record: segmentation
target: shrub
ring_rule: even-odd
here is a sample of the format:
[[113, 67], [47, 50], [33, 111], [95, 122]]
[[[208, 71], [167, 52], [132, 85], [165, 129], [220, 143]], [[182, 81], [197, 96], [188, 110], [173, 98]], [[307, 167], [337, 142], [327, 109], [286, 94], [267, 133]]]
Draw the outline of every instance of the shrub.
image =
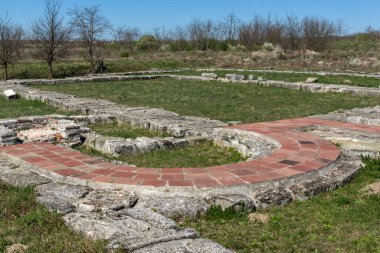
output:
[[158, 46], [159, 46], [158, 41], [154, 36], [150, 35], [144, 35], [138, 40], [137, 44], [137, 48], [142, 51], [146, 51], [157, 50]]
[[121, 57], [126, 58], [130, 57], [129, 56], [129, 55], [128, 51], [125, 51], [121, 53]]
[[275, 47], [275, 46], [274, 44], [269, 42], [265, 42], [262, 46], [262, 49], [270, 52], [274, 51]]

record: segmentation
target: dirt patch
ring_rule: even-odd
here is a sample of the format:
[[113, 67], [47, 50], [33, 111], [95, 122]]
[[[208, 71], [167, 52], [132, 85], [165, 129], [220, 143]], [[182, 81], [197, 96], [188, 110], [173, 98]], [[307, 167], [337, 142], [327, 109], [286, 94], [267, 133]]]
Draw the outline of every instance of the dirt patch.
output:
[[366, 194], [369, 195], [376, 195], [380, 197], [380, 181], [379, 180], [378, 182], [368, 185], [363, 188], [362, 189], [361, 191]]
[[16, 244], [14, 244], [7, 247], [5, 253], [22, 253], [26, 251], [28, 247], [28, 246], [18, 243]]
[[266, 224], [268, 223], [270, 219], [269, 220], [269, 216], [268, 214], [254, 213], [250, 213], [248, 217], [251, 222], [255, 223], [259, 223]]

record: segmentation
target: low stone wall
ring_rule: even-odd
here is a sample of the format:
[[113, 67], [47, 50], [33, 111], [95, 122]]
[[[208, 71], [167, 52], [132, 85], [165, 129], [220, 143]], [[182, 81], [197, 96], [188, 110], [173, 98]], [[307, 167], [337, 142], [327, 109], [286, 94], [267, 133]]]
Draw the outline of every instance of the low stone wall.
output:
[[100, 151], [104, 153], [116, 156], [122, 155], [133, 154], [140, 154], [157, 150], [162, 149], [169, 149], [182, 147], [193, 144], [199, 141], [204, 140], [204, 138], [179, 138], [169, 137], [161, 138], [157, 137], [153, 138], [145, 137], [140, 137], [133, 139], [130, 138], [128, 139], [113, 137], [104, 136], [93, 132], [82, 134], [85, 138], [83, 145]]
[[224, 128], [222, 129], [215, 129], [213, 133], [214, 135], [214, 144], [223, 147], [233, 148], [237, 150], [241, 155], [247, 158], [247, 160], [252, 160], [264, 157], [269, 155], [275, 152], [280, 148], [280, 144], [274, 140], [266, 136], [261, 135], [253, 132], [249, 132], [236, 129]]
[[7, 146], [16, 144], [18, 140], [17, 139], [16, 132], [11, 129], [8, 128], [1, 125], [0, 126], [0, 146]]
[[342, 72], [338, 72], [316, 71], [300, 71], [278, 70], [266, 70], [256, 69], [258, 70], [252, 69], [233, 69], [225, 68], [227, 69], [221, 68], [198, 68], [200, 69], [196, 69], [196, 71], [201, 72], [205, 71], [209, 72], [218, 71], [227, 71], [244, 72], [253, 71], [251, 72], [271, 73], [275, 73], [296, 74], [304, 74], [317, 75], [324, 76], [328, 75], [335, 76], [347, 76], [362, 77], [379, 78], [380, 80], [380, 73], [364, 73]]
[[319, 115], [313, 116], [312, 117], [316, 118], [320, 118], [322, 119], [339, 121], [352, 123], [368, 125], [380, 125], [380, 106], [376, 106], [374, 107], [361, 108], [357, 108], [350, 110], [340, 110], [323, 115]]
[[82, 134], [90, 131], [85, 125], [96, 123], [109, 123], [114, 121], [115, 117], [108, 115], [89, 115], [83, 116], [48, 115], [44, 116], [33, 116], [21, 117], [13, 119], [0, 119], [0, 146], [4, 146], [13, 145], [18, 143], [49, 142], [57, 142], [68, 145], [75, 145], [81, 143]]
[[77, 144], [81, 142], [81, 133], [87, 130], [76, 124], [69, 116], [55, 115], [50, 116], [40, 116], [22, 117], [14, 119], [6, 119], [0, 120], [0, 146], [4, 146], [13, 145], [19, 143], [48, 142], [58, 142], [62, 144], [73, 145]]

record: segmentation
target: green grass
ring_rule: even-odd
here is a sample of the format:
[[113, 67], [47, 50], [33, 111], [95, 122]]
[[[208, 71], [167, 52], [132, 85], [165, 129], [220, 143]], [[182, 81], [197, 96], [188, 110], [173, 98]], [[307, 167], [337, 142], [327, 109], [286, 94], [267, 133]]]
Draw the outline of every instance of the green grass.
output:
[[170, 135], [162, 132], [145, 130], [140, 128], [135, 128], [127, 124], [126, 124], [115, 122], [111, 123], [93, 124], [87, 126], [97, 133], [108, 136], [126, 138], [130, 138], [134, 139], [135, 138], [144, 136], [145, 137], [170, 137]]
[[[236, 71], [215, 71], [212, 73], [217, 73], [219, 77], [225, 77], [226, 74], [238, 74], [247, 76], [251, 74], [258, 76], [263, 77], [269, 80], [277, 80], [291, 82], [305, 82], [308, 77], [314, 77], [318, 78], [318, 83], [329, 84], [349, 85], [353, 86], [366, 87], [373, 87], [378, 88], [380, 85], [380, 79], [376, 78], [365, 77], [345, 76], [340, 76], [324, 75], [326, 76], [318, 75], [307, 74], [297, 73], [272, 73], [249, 71], [242, 71], [244, 72]], [[186, 72], [180, 73], [186, 75], [199, 75], [203, 72], [194, 71], [190, 72]], [[350, 80], [353, 84], [348, 84], [343, 81]]]
[[184, 225], [196, 228], [200, 232], [202, 237], [206, 237], [240, 253], [257, 252], [380, 252], [380, 196], [367, 196], [359, 192], [361, 188], [380, 179], [380, 159], [375, 160], [366, 158], [364, 168], [354, 179], [352, 183], [335, 191], [324, 193], [304, 202], [295, 202], [284, 207], [271, 208], [260, 212], [269, 214], [270, 220], [269, 224], [261, 224], [250, 222], [246, 213], [237, 213], [232, 210], [223, 212], [218, 208], [213, 208], [206, 216], [194, 221], [188, 221]]
[[107, 252], [105, 248], [106, 243], [102, 241], [93, 241], [80, 234], [73, 231], [65, 225], [59, 214], [49, 212], [43, 207], [35, 201], [36, 195], [33, 188], [29, 187], [24, 188], [8, 186], [0, 181], [0, 252], [5, 252], [6, 246], [19, 243], [29, 246], [27, 252], [65, 252], [69, 253], [74, 252]]
[[244, 160], [243, 158], [236, 150], [218, 147], [213, 145], [211, 142], [201, 142], [201, 143], [180, 148], [165, 150], [159, 150], [141, 154], [131, 155], [127, 155], [119, 157], [115, 157], [104, 154], [91, 148], [81, 146], [77, 149], [92, 156], [97, 156], [112, 160], [118, 160], [141, 167], [156, 168], [167, 168], [190, 167], [206, 167], [234, 163]]
[[[108, 61], [104, 62], [107, 68], [105, 72], [122, 72], [155, 69], [175, 69], [183, 67], [189, 67], [189, 65], [176, 60], [147, 60], [143, 62], [131, 59], [124, 59], [126, 60]], [[22, 79], [47, 78], [48, 72], [47, 64], [40, 62], [35, 62], [31, 63], [22, 63], [14, 64], [9, 66], [9, 79]], [[91, 73], [91, 67], [89, 63], [81, 61], [64, 61], [62, 62], [58, 62], [53, 65], [53, 74], [54, 78], [61, 78], [73, 76], [79, 76], [86, 75]], [[2, 67], [0, 70], [0, 80], [4, 74]]]
[[380, 97], [364, 97], [335, 93], [315, 93], [255, 85], [243, 84], [224, 83], [193, 81], [180, 81], [169, 79], [160, 79], [160, 80], [104, 82], [96, 83], [66, 84], [60, 85], [37, 85], [36, 88], [73, 94], [82, 97], [98, 98], [110, 100], [117, 103], [129, 106], [143, 106], [164, 108], [185, 115], [191, 115], [207, 117], [224, 121], [236, 120], [246, 122], [272, 121], [287, 118], [294, 118], [326, 113], [340, 109], [351, 109], [357, 107], [375, 106], [380, 104]]
[[60, 110], [39, 101], [35, 101], [22, 99], [12, 100], [7, 100], [0, 96], [0, 118], [14, 118], [22, 116], [41, 115], [56, 114], [60, 114], [69, 115], [76, 114], [75, 112], [71, 112]]

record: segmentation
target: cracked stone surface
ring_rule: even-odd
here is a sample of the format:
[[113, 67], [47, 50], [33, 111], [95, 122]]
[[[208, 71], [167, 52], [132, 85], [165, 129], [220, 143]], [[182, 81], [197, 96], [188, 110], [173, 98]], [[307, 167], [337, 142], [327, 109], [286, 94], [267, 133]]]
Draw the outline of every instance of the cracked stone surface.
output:
[[193, 239], [195, 240], [183, 239], [185, 240], [180, 240], [161, 243], [150, 246], [145, 247], [141, 249], [134, 251], [134, 253], [165, 253], [169, 252], [178, 253], [206, 253], [210, 252], [227, 253], [232, 253], [233, 251], [226, 249], [215, 243], [210, 240], [202, 239]]
[[145, 196], [140, 199], [137, 206], [142, 206], [150, 208], [167, 217], [174, 218], [187, 217], [191, 218], [195, 218], [201, 214], [205, 214], [210, 207], [210, 204], [205, 200], [201, 198], [178, 196], [159, 197], [161, 196]]

